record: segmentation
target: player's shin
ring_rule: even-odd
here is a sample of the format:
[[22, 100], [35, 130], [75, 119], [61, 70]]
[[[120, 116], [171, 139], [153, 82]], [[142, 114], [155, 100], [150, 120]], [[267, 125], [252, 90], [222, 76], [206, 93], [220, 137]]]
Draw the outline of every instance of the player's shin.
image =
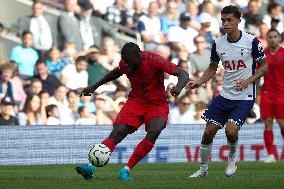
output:
[[201, 144], [200, 151], [200, 155], [201, 161], [200, 170], [204, 172], [207, 172], [208, 168], [208, 163], [209, 157], [211, 153], [212, 145], [212, 143], [208, 144]]
[[112, 153], [115, 148], [117, 144], [116, 142], [109, 138], [106, 138], [105, 140], [101, 142], [101, 143], [105, 145], [109, 148]]
[[229, 159], [234, 159], [237, 155], [238, 144], [238, 140], [237, 140], [234, 142], [227, 141], [227, 143], [229, 147], [230, 152], [229, 153]]
[[127, 165], [128, 168], [131, 169], [142, 159], [151, 151], [155, 143], [145, 137], [137, 146], [135, 149], [128, 162]]

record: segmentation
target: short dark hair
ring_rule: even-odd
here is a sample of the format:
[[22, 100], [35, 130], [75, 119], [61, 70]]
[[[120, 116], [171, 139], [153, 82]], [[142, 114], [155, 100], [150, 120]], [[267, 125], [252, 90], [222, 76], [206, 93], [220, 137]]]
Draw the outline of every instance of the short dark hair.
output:
[[33, 35], [31, 31], [27, 30], [24, 30], [21, 36], [22, 38], [27, 35], [29, 35], [27, 34]]
[[132, 59], [134, 57], [138, 57], [140, 55], [141, 51], [138, 45], [132, 42], [129, 42], [125, 44], [122, 48], [121, 52], [121, 56], [123, 61], [128, 61]]
[[241, 13], [239, 9], [235, 6], [231, 5], [227, 5], [229, 6], [226, 6], [222, 9], [221, 14], [221, 15], [224, 14], [233, 14], [234, 17], [240, 19], [241, 17]]
[[280, 32], [276, 29], [274, 28], [272, 28], [268, 30], [266, 35], [267, 35], [271, 32], [275, 32], [280, 36], [281, 36]]
[[76, 62], [78, 62], [83, 61], [88, 62], [88, 58], [85, 56], [78, 56], [75, 61]]
[[48, 117], [50, 116], [49, 113], [50, 113], [54, 110], [52, 109], [58, 108], [57, 105], [53, 104], [49, 104], [51, 105], [47, 105], [45, 108], [47, 118]]

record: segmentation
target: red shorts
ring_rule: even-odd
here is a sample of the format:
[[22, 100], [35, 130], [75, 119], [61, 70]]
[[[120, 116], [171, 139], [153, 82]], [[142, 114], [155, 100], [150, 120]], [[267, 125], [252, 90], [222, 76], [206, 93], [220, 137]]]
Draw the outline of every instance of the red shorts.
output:
[[146, 123], [151, 119], [155, 117], [159, 117], [165, 121], [167, 123], [169, 110], [168, 104], [154, 105], [146, 104], [137, 102], [133, 100], [129, 99], [124, 105], [118, 114], [114, 122], [114, 124], [125, 124], [138, 128], [140, 127], [142, 123]]
[[274, 94], [270, 92], [265, 91], [261, 91], [260, 108], [261, 118], [265, 119], [268, 118], [284, 118], [284, 113], [283, 109], [284, 105], [284, 96], [279, 94]]

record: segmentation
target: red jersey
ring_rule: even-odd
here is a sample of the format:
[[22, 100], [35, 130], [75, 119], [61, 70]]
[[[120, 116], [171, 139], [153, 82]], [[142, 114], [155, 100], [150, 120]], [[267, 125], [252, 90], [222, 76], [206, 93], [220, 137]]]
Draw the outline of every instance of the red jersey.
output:
[[262, 89], [264, 91], [272, 92], [276, 94], [283, 95], [284, 95], [284, 48], [280, 47], [275, 54], [272, 54], [268, 48], [264, 51], [266, 56], [268, 67], [268, 71], [264, 76], [264, 83]]
[[128, 97], [130, 99], [132, 99], [138, 102], [152, 104], [162, 104], [167, 103], [167, 99], [165, 91], [164, 82], [164, 72], [169, 74], [173, 74], [176, 69], [176, 65], [168, 61], [159, 55], [157, 54], [145, 51], [142, 51], [142, 61], [138, 69], [133, 73], [129, 73], [126, 68], [125, 64], [123, 60], [120, 61], [119, 66], [120, 71], [122, 74], [126, 74], [130, 82], [131, 86], [131, 90]]

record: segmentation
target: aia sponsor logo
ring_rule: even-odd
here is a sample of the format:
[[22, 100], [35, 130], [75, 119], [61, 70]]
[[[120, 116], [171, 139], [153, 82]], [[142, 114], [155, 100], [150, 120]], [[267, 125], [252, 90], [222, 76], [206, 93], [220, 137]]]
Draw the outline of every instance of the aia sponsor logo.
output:
[[242, 61], [244, 60], [237, 60], [239, 61], [232, 60], [231, 62], [227, 60], [225, 60], [224, 63], [224, 69], [227, 70], [236, 70], [243, 69], [247, 68], [247, 65]]

